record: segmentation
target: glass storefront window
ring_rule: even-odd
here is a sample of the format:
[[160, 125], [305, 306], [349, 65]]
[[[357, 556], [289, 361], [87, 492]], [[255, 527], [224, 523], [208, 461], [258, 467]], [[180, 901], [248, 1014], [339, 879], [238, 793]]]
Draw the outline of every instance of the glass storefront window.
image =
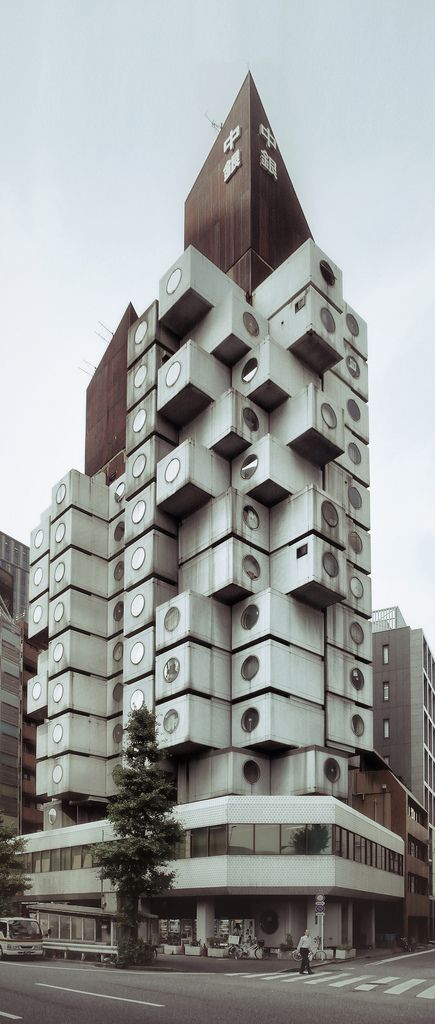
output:
[[82, 941], [83, 925], [82, 918], [71, 917], [71, 939], [75, 941]]
[[228, 848], [230, 854], [248, 855], [254, 853], [254, 826], [249, 824], [229, 825], [228, 830], [229, 834], [228, 839]]
[[81, 859], [82, 850], [81, 846], [77, 846], [72, 848], [71, 852], [72, 858], [72, 869], [81, 869], [81, 863], [82, 857]]
[[209, 856], [224, 855], [227, 853], [227, 830], [226, 825], [218, 825], [209, 827]]
[[60, 917], [59, 926], [59, 939], [69, 940], [71, 938], [70, 931], [70, 923], [71, 919], [68, 917]]
[[41, 871], [46, 872], [50, 871], [50, 850], [45, 850], [41, 852]]
[[48, 927], [50, 930], [52, 939], [59, 939], [59, 915], [55, 914], [48, 914]]
[[61, 849], [61, 870], [71, 870], [71, 848]]
[[275, 824], [271, 825], [267, 824], [255, 824], [255, 852], [257, 855], [280, 854], [280, 826]]
[[61, 870], [60, 849], [53, 849], [51, 852], [51, 871], [57, 871]]
[[[83, 940], [89, 942], [96, 941], [96, 922], [94, 919], [85, 917], [87, 918], [83, 918]], [[99, 941], [103, 941], [102, 936]]]
[[92, 867], [92, 853], [90, 847], [84, 846], [82, 849], [82, 868], [88, 868]]

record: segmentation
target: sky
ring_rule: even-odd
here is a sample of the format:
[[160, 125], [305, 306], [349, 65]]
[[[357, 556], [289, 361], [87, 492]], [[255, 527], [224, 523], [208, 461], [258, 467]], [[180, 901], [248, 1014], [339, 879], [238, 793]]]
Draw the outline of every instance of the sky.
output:
[[316, 243], [343, 269], [344, 297], [369, 324], [369, 358], [373, 608], [398, 604], [409, 626], [421, 627], [435, 650], [435, 471], [434, 390], [435, 368], [435, 5], [432, 0], [293, 0], [184, 0], [0, 0], [0, 368], [0, 529], [26, 543], [51, 499], [52, 486], [72, 467], [83, 470], [86, 386], [105, 349], [103, 324], [114, 331], [130, 300], [140, 315], [158, 295], [158, 281], [183, 250], [184, 201], [216, 137], [210, 121], [223, 122], [249, 69], [252, 74]]

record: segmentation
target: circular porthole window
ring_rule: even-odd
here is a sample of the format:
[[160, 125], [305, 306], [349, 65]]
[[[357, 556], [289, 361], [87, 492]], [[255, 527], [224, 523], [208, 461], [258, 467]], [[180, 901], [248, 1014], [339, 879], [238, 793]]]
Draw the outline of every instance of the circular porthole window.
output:
[[259, 427], [259, 421], [257, 416], [253, 409], [249, 407], [243, 407], [243, 419], [245, 424], [251, 432], [258, 431]]
[[135, 345], [140, 345], [144, 340], [146, 336], [148, 328], [147, 320], [143, 320], [137, 327], [135, 331], [134, 337], [134, 341]]
[[361, 494], [355, 486], [351, 485], [348, 490], [348, 494], [350, 503], [352, 507], [358, 510], [362, 507], [362, 498]]
[[327, 403], [323, 403], [321, 406], [321, 415], [323, 420], [329, 429], [334, 429], [337, 425], [337, 418], [334, 410], [331, 405]]
[[171, 387], [175, 385], [175, 384], [179, 378], [181, 371], [181, 363], [176, 359], [169, 367], [167, 371], [166, 376], [165, 382], [167, 387]]
[[346, 365], [348, 370], [350, 374], [354, 379], [358, 379], [360, 376], [360, 367], [358, 362], [354, 356], [348, 355], [346, 358]]
[[337, 510], [331, 501], [326, 500], [322, 502], [321, 511], [322, 517], [329, 527], [333, 528], [337, 526], [339, 519]]
[[63, 644], [59, 642], [55, 646], [53, 652], [53, 659], [55, 663], [59, 663], [62, 658], [64, 653], [64, 648]]
[[354, 399], [349, 399], [347, 402], [347, 409], [352, 419], [356, 422], [360, 420], [361, 414], [360, 409], [358, 405]]
[[134, 462], [132, 468], [132, 476], [136, 479], [140, 477], [144, 470], [146, 465], [146, 456], [142, 453], [137, 456]]
[[119, 582], [123, 579], [124, 573], [124, 564], [122, 561], [118, 561], [115, 566], [113, 576], [114, 574], [114, 579]]
[[117, 723], [114, 728], [112, 734], [114, 742], [117, 744], [121, 742], [123, 737], [123, 728], [121, 724]]
[[40, 698], [42, 693], [42, 689], [41, 685], [39, 681], [38, 681], [33, 684], [32, 693], [32, 699], [37, 702]]
[[66, 487], [65, 483], [62, 483], [59, 487], [56, 494], [56, 503], [60, 505], [63, 501], [66, 495]]
[[115, 621], [119, 622], [123, 619], [124, 613], [124, 606], [123, 601], [117, 601], [113, 609], [113, 617]]
[[57, 814], [56, 809], [53, 807], [49, 809], [48, 815], [48, 819], [50, 824], [54, 824], [57, 819]]
[[175, 292], [179, 285], [182, 277], [182, 272], [181, 268], [177, 267], [171, 273], [166, 284], [166, 291], [168, 295], [172, 295]]
[[350, 672], [350, 681], [354, 688], [359, 691], [363, 689], [364, 685], [364, 677], [362, 671], [357, 667], [353, 667]]
[[65, 565], [62, 561], [56, 564], [54, 574], [54, 578], [57, 583], [61, 582], [64, 576], [65, 572]]
[[359, 737], [363, 735], [364, 731], [364, 723], [362, 717], [357, 714], [352, 716], [351, 724], [353, 733]]
[[253, 529], [258, 529], [260, 524], [260, 519], [256, 509], [249, 505], [248, 505], [243, 508], [243, 518], [244, 522], [248, 528]]
[[167, 611], [164, 618], [164, 626], [165, 630], [171, 632], [177, 628], [179, 624], [180, 620], [180, 611], [178, 607], [174, 606]]
[[34, 585], [38, 587], [41, 582], [43, 577], [43, 571], [41, 567], [39, 566], [35, 571], [34, 573], [33, 580]]
[[259, 668], [259, 660], [257, 656], [250, 655], [243, 662], [241, 669], [241, 674], [244, 679], [248, 681], [252, 680], [258, 672]]
[[350, 460], [356, 465], [360, 464], [362, 459], [361, 452], [357, 445], [353, 442], [350, 442], [347, 449]]
[[348, 537], [349, 545], [355, 554], [360, 554], [363, 548], [363, 544], [361, 536], [355, 531], [349, 531]]
[[145, 599], [143, 594], [137, 594], [133, 599], [131, 603], [130, 611], [132, 616], [136, 618], [140, 616], [145, 606]]
[[[243, 770], [243, 774], [245, 779], [248, 783], [252, 785], [258, 782], [260, 777], [260, 770], [259, 766], [256, 762], [252, 760], [244, 761]], [[264, 926], [263, 929], [264, 932]]]
[[334, 286], [335, 282], [335, 276], [332, 268], [326, 260], [322, 259], [319, 264], [319, 266], [322, 276], [325, 281], [330, 287]]
[[180, 663], [178, 658], [172, 657], [165, 664], [163, 672], [164, 678], [167, 683], [172, 683], [177, 677], [179, 673], [180, 669]]
[[248, 708], [243, 714], [241, 720], [241, 726], [245, 732], [250, 733], [255, 730], [259, 722], [259, 714], [256, 708]]
[[359, 599], [363, 597], [364, 591], [363, 585], [361, 581], [358, 577], [355, 576], [350, 579], [350, 588], [351, 592], [356, 599]]
[[139, 570], [142, 566], [145, 560], [145, 549], [141, 546], [136, 548], [131, 558], [131, 565], [134, 571]]
[[339, 565], [336, 557], [329, 551], [325, 551], [322, 557], [322, 564], [325, 571], [330, 577], [334, 577], [338, 576], [339, 572]]
[[114, 495], [116, 503], [120, 503], [125, 493], [125, 482], [121, 481], [117, 486], [115, 490], [115, 495]]
[[135, 711], [136, 710], [140, 710], [144, 704], [144, 695], [141, 690], [137, 690], [133, 692], [133, 693], [130, 699], [130, 706], [131, 710]]
[[56, 623], [60, 622], [64, 614], [64, 605], [62, 601], [59, 601], [55, 606], [53, 616], [54, 614], [54, 619]]
[[243, 462], [240, 470], [240, 474], [243, 479], [248, 479], [252, 477], [255, 473], [257, 469], [259, 461], [257, 456], [254, 454], [250, 454]]
[[166, 732], [170, 734], [176, 731], [179, 724], [179, 716], [176, 710], [172, 708], [165, 716], [163, 720], [163, 726]]
[[243, 558], [242, 567], [244, 572], [251, 580], [255, 580], [259, 578], [261, 573], [260, 565], [256, 559], [252, 555], [248, 555]]
[[134, 433], [138, 433], [141, 431], [145, 424], [147, 416], [145, 409], [140, 409], [136, 414], [133, 421], [132, 428]]
[[64, 692], [63, 684], [57, 683], [53, 690], [53, 702], [58, 703], [62, 700]]
[[43, 530], [39, 529], [36, 534], [35, 536], [34, 543], [35, 548], [39, 549], [41, 546], [43, 541], [44, 535]]
[[251, 312], [245, 311], [243, 314], [243, 323], [246, 329], [250, 335], [254, 337], [258, 337], [259, 333], [259, 326], [257, 321]]
[[146, 510], [146, 505], [144, 500], [140, 499], [135, 505], [132, 512], [132, 522], [137, 525], [143, 518], [145, 514]]
[[54, 727], [52, 735], [52, 739], [55, 744], [56, 742], [56, 744], [60, 742], [63, 736], [63, 728], [61, 724], [57, 723]]
[[324, 764], [324, 773], [329, 782], [334, 783], [338, 781], [340, 777], [340, 768], [339, 764], [336, 759], [332, 758], [327, 758]]
[[125, 525], [123, 521], [119, 522], [118, 522], [115, 528], [114, 533], [114, 538], [116, 542], [117, 542], [121, 541], [124, 536], [125, 530]]
[[257, 623], [259, 616], [259, 609], [257, 605], [251, 604], [246, 607], [242, 613], [241, 620], [241, 624], [244, 629], [248, 630], [252, 628]]
[[353, 314], [347, 312], [346, 317], [346, 323], [349, 330], [353, 337], [357, 337], [359, 334], [359, 325], [357, 320]]
[[62, 522], [58, 524], [58, 525], [55, 532], [55, 539], [56, 543], [60, 543], [63, 539], [65, 535], [66, 529], [65, 524]]
[[179, 458], [172, 458], [168, 464], [165, 471], [165, 478], [166, 482], [170, 483], [174, 482], [177, 477], [180, 470], [181, 464]]
[[118, 703], [122, 700], [123, 696], [123, 684], [119, 682], [115, 684], [112, 695], [114, 702]]
[[137, 641], [133, 646], [130, 653], [130, 660], [134, 665], [138, 665], [143, 659], [145, 652], [145, 648], [143, 642]]
[[38, 624], [41, 620], [43, 612], [42, 606], [37, 604], [33, 610], [33, 614], [32, 616], [34, 624]]
[[361, 645], [364, 640], [364, 632], [361, 626], [357, 621], [353, 621], [350, 626], [350, 634], [352, 639], [357, 645]]
[[123, 643], [119, 641], [115, 644], [113, 651], [113, 657], [114, 661], [119, 663], [122, 660], [123, 656]]
[[52, 774], [52, 779], [55, 784], [57, 784], [61, 782], [63, 775], [63, 770], [61, 765], [57, 764], [56, 766], [55, 764]]
[[335, 321], [333, 315], [327, 307], [322, 307], [320, 311], [320, 318], [323, 325], [328, 333], [334, 333], [336, 329]]
[[134, 377], [134, 381], [133, 381], [135, 389], [140, 388], [144, 383], [147, 376], [147, 366], [144, 362], [136, 371]]
[[243, 368], [241, 374], [241, 378], [244, 383], [250, 383], [253, 378], [257, 372], [258, 368], [258, 362], [256, 358], [252, 357], [253, 358], [248, 359]]
[[278, 915], [274, 909], [267, 909], [261, 913], [260, 920], [260, 925], [263, 932], [267, 935], [273, 934], [277, 931], [279, 924], [279, 920]]

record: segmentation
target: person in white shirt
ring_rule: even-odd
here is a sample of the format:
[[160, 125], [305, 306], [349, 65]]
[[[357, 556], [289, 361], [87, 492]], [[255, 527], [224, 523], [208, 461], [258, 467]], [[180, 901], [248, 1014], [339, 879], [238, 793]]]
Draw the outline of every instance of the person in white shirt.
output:
[[308, 974], [314, 974], [310, 967], [309, 956], [310, 952], [312, 952], [312, 942], [308, 928], [306, 928], [304, 933], [301, 937], [297, 947], [297, 951], [301, 956], [301, 966], [299, 972], [302, 975], [306, 969]]

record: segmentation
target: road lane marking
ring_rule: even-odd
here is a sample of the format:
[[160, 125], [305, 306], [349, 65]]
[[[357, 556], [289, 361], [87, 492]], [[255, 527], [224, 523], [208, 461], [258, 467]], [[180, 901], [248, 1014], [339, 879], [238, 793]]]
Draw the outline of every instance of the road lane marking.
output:
[[0, 1017], [2, 1017], [14, 1020], [20, 1020], [24, 1019], [20, 1016], [17, 1016], [9, 1013], [0, 1011]]
[[390, 963], [395, 961], [404, 959], [406, 958], [429, 954], [435, 952], [435, 948], [426, 949], [426, 950], [405, 954], [400, 954], [393, 956], [389, 958], [385, 958], [379, 961], [375, 961], [373, 965], [381, 965], [386, 963]]
[[60, 986], [48, 985], [44, 983], [36, 983], [34, 984], [40, 987], [44, 987], [70, 993], [79, 994], [118, 1001], [162, 1008], [166, 1005], [146, 1001], [114, 996], [88, 991], [72, 989]]
[[414, 978], [400, 983], [387, 990], [384, 994], [389, 994], [398, 995], [406, 991], [411, 988], [425, 983], [426, 979], [421, 978], [417, 979]]
[[435, 985], [432, 985], [432, 986], [422, 992], [420, 992], [416, 994], [416, 998], [434, 999], [435, 997]]
[[343, 987], [347, 985], [354, 984], [355, 982], [362, 981], [368, 978], [373, 978], [373, 975], [366, 974], [356, 977], [352, 977], [346, 980], [335, 982], [329, 982], [330, 987]]

